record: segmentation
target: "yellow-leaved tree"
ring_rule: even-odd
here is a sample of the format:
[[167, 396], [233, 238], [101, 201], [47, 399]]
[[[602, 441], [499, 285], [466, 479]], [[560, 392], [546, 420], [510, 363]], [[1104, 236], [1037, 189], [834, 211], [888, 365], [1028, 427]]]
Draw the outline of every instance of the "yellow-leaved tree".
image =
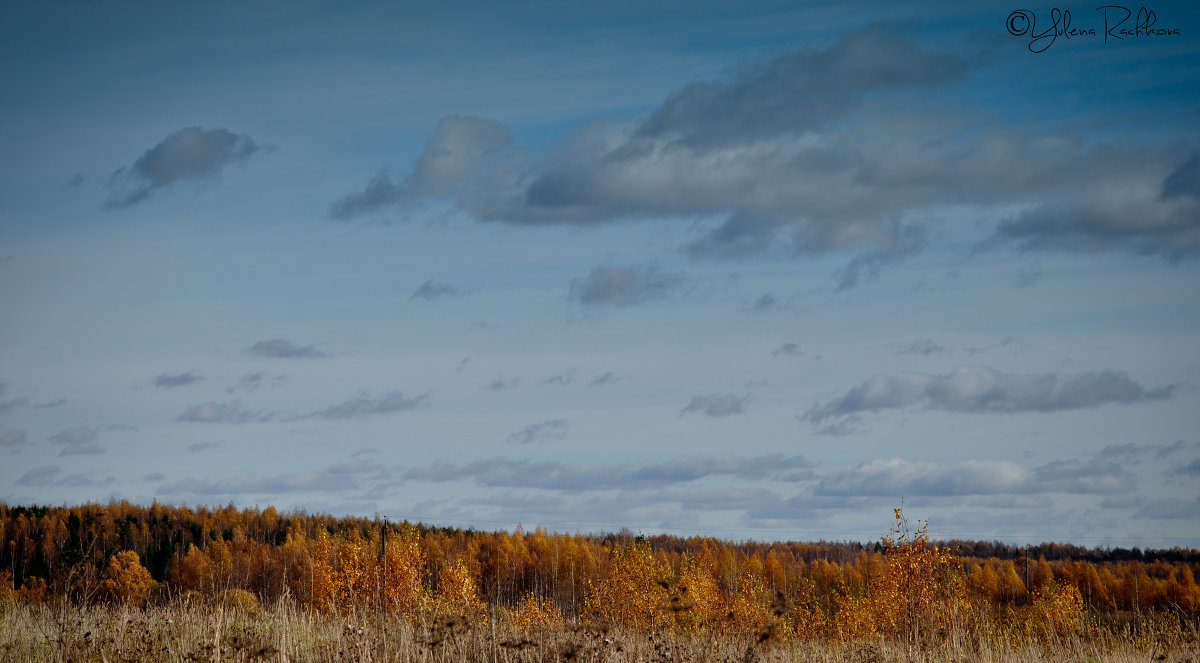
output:
[[110, 561], [102, 587], [103, 594], [115, 601], [128, 604], [140, 603], [146, 596], [154, 582], [150, 574], [142, 565], [136, 551], [124, 550], [115, 554]]
[[596, 582], [590, 582], [583, 615], [589, 620], [601, 624], [613, 624], [634, 628], [661, 628], [670, 626], [675, 619], [670, 607], [673, 574], [669, 565], [654, 554], [647, 542], [635, 540], [613, 550], [608, 573]]
[[480, 597], [477, 584], [470, 570], [462, 558], [457, 558], [454, 562], [443, 567], [439, 576], [439, 594], [437, 604], [438, 609], [441, 613], [464, 618], [470, 623], [477, 620], [487, 622], [487, 606]]
[[965, 605], [965, 587], [960, 573], [949, 550], [930, 541], [927, 521], [911, 522], [903, 516], [902, 508], [895, 508], [895, 518], [889, 533], [880, 540], [886, 550], [884, 572], [871, 578], [868, 597], [859, 607], [866, 610], [874, 631], [883, 635], [916, 643], [924, 633], [954, 627]]

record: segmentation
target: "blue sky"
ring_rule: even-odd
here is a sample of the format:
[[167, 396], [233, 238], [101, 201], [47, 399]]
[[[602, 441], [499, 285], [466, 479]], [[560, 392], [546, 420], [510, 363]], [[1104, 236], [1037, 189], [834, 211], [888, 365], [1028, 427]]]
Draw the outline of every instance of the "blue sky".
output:
[[12, 504], [108, 501], [257, 505], [392, 517], [487, 529], [540, 525], [560, 531], [633, 530], [759, 539], [875, 539], [900, 501], [941, 537], [1169, 547], [1200, 545], [1200, 270], [1200, 11], [1183, 2], [1146, 5], [1147, 13], [1066, 5], [1075, 33], [1037, 40], [1051, 25], [1053, 7], [975, 4], [613, 3], [184, 4], [7, 4], [0, 13], [0, 400], [0, 499]]

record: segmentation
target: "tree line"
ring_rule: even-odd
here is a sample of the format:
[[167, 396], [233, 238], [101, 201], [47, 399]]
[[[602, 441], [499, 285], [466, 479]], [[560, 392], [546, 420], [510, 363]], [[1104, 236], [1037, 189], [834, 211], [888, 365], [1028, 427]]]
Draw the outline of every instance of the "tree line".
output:
[[587, 535], [518, 529], [514, 532], [431, 527], [415, 523], [256, 508], [139, 505], [115, 502], [46, 508], [0, 504], [0, 597], [29, 601], [167, 601], [180, 596], [215, 596], [236, 590], [266, 605], [282, 601], [333, 613], [379, 609], [416, 616], [433, 612], [481, 617], [503, 610], [530, 623], [580, 618], [654, 627], [776, 629], [830, 633], [907, 632], [940, 619], [974, 613], [1070, 626], [1085, 615], [1113, 616], [1156, 612], [1194, 619], [1200, 616], [1200, 551], [1088, 548], [1059, 544], [1017, 547], [998, 542], [930, 541], [927, 524], [911, 523], [897, 509], [894, 529], [875, 542], [731, 542], [709, 537], [638, 536], [628, 531]]

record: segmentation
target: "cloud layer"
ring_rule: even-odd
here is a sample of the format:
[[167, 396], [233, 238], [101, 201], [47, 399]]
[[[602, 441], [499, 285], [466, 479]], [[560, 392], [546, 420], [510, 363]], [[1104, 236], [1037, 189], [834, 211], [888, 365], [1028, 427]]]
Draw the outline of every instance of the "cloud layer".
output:
[[1054, 374], [1028, 375], [1005, 373], [981, 366], [959, 367], [947, 375], [912, 373], [875, 376], [848, 391], [845, 395], [821, 405], [814, 405], [802, 417], [816, 425], [828, 419], [887, 409], [903, 408], [923, 404], [929, 408], [956, 412], [987, 413], [1049, 412], [1099, 406], [1110, 403], [1131, 403], [1169, 398], [1175, 389], [1170, 386], [1148, 390], [1122, 373], [1110, 370], [1084, 373], [1066, 379]]
[[804, 457], [774, 454], [750, 458], [737, 458], [729, 456], [683, 456], [659, 463], [623, 463], [616, 465], [566, 464], [555, 462], [535, 462], [496, 457], [479, 461], [450, 463], [439, 462], [410, 469], [404, 475], [404, 479], [439, 482], [469, 480], [486, 487], [526, 487], [573, 492], [653, 487], [698, 480], [711, 476], [726, 475], [752, 479], [779, 478], [794, 480], [806, 474], [811, 465]]
[[517, 148], [503, 126], [486, 120], [451, 116], [442, 120], [408, 176], [398, 182], [381, 173], [362, 190], [334, 203], [333, 216], [343, 218], [428, 196], [453, 196], [460, 208], [482, 220], [532, 225], [605, 223], [627, 218], [708, 219], [707, 230], [683, 247], [692, 257], [741, 257], [775, 250], [791, 255], [850, 250], [860, 251], [835, 277], [839, 291], [853, 287], [923, 250], [947, 206], [985, 210], [1013, 209], [982, 245], [1073, 251], [1116, 250], [1178, 259], [1200, 254], [1200, 156], [1169, 149], [1131, 149], [1013, 128], [974, 129], [980, 119], [966, 111], [932, 112], [920, 102], [963, 83], [976, 65], [962, 55], [925, 49], [894, 26], [878, 25], [852, 32], [826, 48], [807, 47], [778, 55], [719, 80], [693, 83], [673, 92], [645, 118], [622, 124], [597, 121], [582, 125], [554, 153], [539, 157]]
[[953, 465], [893, 458], [876, 460], [826, 475], [819, 482], [816, 494], [830, 496], [869, 496], [892, 497], [986, 495], [1049, 493], [1057, 492], [1107, 494], [1124, 492], [1135, 488], [1134, 476], [1113, 462], [1097, 460], [1084, 463], [1059, 461], [1033, 468], [1006, 461], [968, 461]]

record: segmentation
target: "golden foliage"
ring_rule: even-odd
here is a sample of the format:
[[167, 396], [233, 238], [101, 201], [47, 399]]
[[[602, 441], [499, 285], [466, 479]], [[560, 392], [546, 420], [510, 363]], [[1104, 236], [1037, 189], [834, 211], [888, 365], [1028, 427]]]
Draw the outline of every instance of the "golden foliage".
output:
[[114, 555], [109, 564], [102, 587], [103, 594], [116, 601], [129, 604], [141, 602], [146, 596], [154, 582], [150, 574], [142, 565], [136, 552], [125, 550]]
[[1077, 587], [1052, 580], [1047, 580], [1035, 592], [1026, 623], [1027, 629], [1040, 636], [1047, 638], [1068, 635], [1080, 629], [1083, 625], [1084, 607], [1083, 599]]
[[869, 579], [868, 596], [855, 608], [867, 611], [867, 616], [855, 617], [856, 630], [874, 631], [885, 636], [915, 642], [925, 633], [950, 627], [959, 611], [965, 604], [965, 588], [950, 551], [930, 542], [927, 521], [910, 522], [903, 516], [902, 509], [893, 510], [895, 518], [889, 532], [881, 541], [885, 549], [885, 564], [883, 572]]
[[215, 580], [212, 563], [207, 554], [199, 549], [193, 544], [189, 544], [188, 551], [179, 564], [177, 580], [183, 589], [200, 592], [213, 590]]
[[487, 621], [487, 606], [480, 598], [477, 585], [470, 571], [461, 558], [442, 568], [439, 578], [439, 593], [436, 603], [439, 613], [463, 617], [473, 620]]
[[13, 586], [13, 579], [11, 571], [5, 570], [0, 573], [0, 608], [15, 601], [17, 597], [17, 593]]
[[560, 629], [566, 621], [552, 598], [539, 599], [531, 592], [527, 592], [510, 613], [510, 618], [514, 626], [523, 633], [528, 634], [551, 629]]
[[410, 536], [398, 541], [389, 541], [382, 565], [376, 569], [376, 584], [381, 585], [384, 599], [384, 606], [390, 613], [414, 618], [427, 601], [428, 593], [423, 584], [422, 579], [424, 565], [422, 552], [415, 537]]
[[585, 618], [600, 624], [616, 624], [628, 627], [653, 629], [669, 627], [674, 620], [670, 610], [670, 587], [673, 574], [669, 566], [654, 554], [646, 541], [632, 541], [613, 550], [608, 573], [593, 583], [590, 578], [584, 613]]

